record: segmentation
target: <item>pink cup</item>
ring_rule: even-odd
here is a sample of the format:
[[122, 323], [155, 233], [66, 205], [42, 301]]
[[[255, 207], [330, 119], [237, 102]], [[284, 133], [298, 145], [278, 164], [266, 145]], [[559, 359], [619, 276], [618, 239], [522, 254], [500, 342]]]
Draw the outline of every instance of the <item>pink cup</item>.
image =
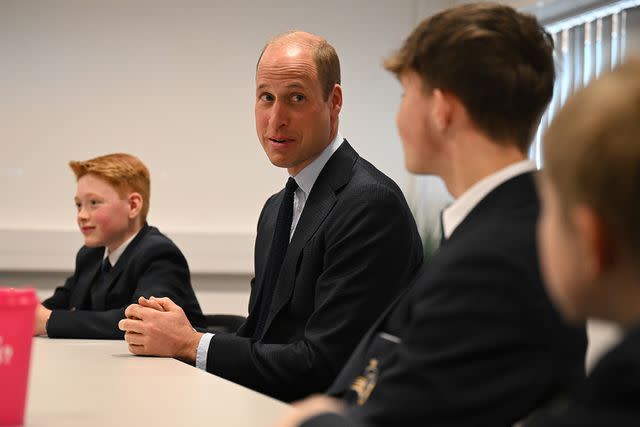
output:
[[29, 369], [32, 338], [34, 330], [35, 308], [38, 302], [34, 289], [17, 289], [0, 287], [0, 425], [19, 425], [23, 424]]

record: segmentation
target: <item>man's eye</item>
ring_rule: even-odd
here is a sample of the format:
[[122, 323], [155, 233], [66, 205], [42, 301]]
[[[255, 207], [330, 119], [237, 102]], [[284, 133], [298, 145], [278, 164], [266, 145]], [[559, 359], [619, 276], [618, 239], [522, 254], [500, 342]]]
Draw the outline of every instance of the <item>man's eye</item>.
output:
[[81, 208], [81, 204], [77, 202], [75, 204], [77, 210], [80, 210]]
[[100, 204], [101, 203], [97, 200], [90, 200], [89, 202], [91, 206], [96, 206]]
[[265, 102], [272, 102], [274, 99], [272, 95], [267, 93], [265, 93], [260, 95], [260, 100], [264, 101]]
[[292, 95], [291, 100], [292, 98], [292, 102], [298, 103], [303, 101], [305, 99], [304, 95], [298, 94], [294, 94], [296, 95]]

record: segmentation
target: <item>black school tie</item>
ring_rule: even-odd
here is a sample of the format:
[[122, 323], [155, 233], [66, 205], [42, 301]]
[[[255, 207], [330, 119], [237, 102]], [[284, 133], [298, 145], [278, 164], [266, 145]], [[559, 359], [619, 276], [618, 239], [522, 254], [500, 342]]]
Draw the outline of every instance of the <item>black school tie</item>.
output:
[[283, 198], [279, 209], [270, 253], [265, 271], [258, 321], [253, 336], [254, 339], [259, 339], [264, 328], [270, 309], [271, 303], [282, 264], [289, 244], [293, 215], [293, 203], [295, 190], [299, 187], [296, 182], [291, 176], [287, 181]]
[[446, 238], [444, 228], [443, 216], [445, 208], [443, 208], [440, 212], [440, 240], [439, 244], [442, 245], [446, 240]]
[[106, 278], [107, 274], [108, 274], [112, 267], [108, 257], [103, 259], [101, 266], [101, 272], [100, 279], [93, 284], [91, 288], [91, 304], [94, 311], [98, 306], [98, 299], [100, 295], [104, 295], [108, 284]]
[[101, 266], [103, 275], [106, 275], [111, 270], [112, 266], [108, 257], [107, 257], [103, 260], [102, 267]]

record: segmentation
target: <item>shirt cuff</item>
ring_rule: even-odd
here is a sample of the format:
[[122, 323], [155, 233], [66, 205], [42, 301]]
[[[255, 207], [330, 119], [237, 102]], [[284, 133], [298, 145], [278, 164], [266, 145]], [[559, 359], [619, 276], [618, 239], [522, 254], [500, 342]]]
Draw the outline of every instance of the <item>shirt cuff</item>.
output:
[[195, 366], [199, 369], [206, 370], [207, 366], [207, 360], [209, 347], [211, 339], [213, 338], [215, 334], [209, 333], [205, 333], [201, 338], [197, 349], [196, 358], [196, 362]]

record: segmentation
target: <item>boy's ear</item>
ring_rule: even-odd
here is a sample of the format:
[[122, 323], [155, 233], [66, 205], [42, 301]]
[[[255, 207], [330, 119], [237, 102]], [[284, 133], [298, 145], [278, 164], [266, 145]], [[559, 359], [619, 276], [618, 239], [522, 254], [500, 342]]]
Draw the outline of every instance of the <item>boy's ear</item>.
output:
[[431, 94], [433, 102], [432, 115], [433, 122], [437, 131], [441, 133], [447, 129], [451, 122], [454, 105], [453, 104], [453, 100], [449, 94], [445, 94], [442, 90], [435, 88]]
[[599, 215], [591, 207], [584, 205], [580, 205], [573, 208], [571, 214], [571, 218], [576, 229], [577, 237], [580, 253], [583, 258], [583, 264], [585, 267], [585, 274], [588, 279], [593, 281], [597, 280], [611, 268], [615, 257], [615, 243], [613, 237]]
[[140, 213], [143, 207], [144, 201], [141, 195], [137, 192], [129, 193], [127, 200], [129, 207], [129, 218], [132, 219], [137, 218]]

